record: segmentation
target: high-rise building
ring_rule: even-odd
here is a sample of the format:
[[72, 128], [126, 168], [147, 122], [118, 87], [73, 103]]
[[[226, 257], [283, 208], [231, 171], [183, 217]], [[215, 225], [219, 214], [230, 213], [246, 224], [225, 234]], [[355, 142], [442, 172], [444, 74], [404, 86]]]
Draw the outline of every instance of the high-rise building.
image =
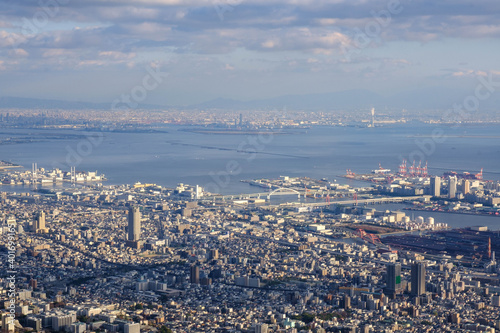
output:
[[451, 313], [449, 317], [449, 321], [454, 324], [460, 324], [461, 320], [460, 318], [460, 314], [458, 313]]
[[35, 279], [30, 279], [29, 283], [30, 287], [34, 290], [37, 289], [37, 280]]
[[5, 333], [11, 332], [15, 332], [15, 318], [13, 318], [7, 315], [7, 313], [1, 313], [0, 315], [2, 318], [2, 332], [7, 332]]
[[457, 183], [457, 179], [455, 176], [451, 176], [450, 178], [449, 176], [448, 193], [448, 197], [450, 198], [454, 198], [456, 197]]
[[192, 265], [190, 271], [190, 283], [195, 284], [199, 284], [200, 282], [200, 274], [199, 267], [196, 265]]
[[73, 333], [84, 333], [86, 330], [86, 323], [78, 322], [71, 324], [70, 328], [70, 332]]
[[131, 241], [137, 241], [140, 239], [141, 229], [141, 215], [139, 207], [131, 207], [129, 208], [128, 217], [128, 240]]
[[140, 324], [138, 323], [128, 323], [124, 325], [124, 333], [140, 333]]
[[441, 190], [440, 192], [441, 186], [441, 178], [437, 176], [435, 176], [430, 178], [430, 194], [435, 197], [439, 197], [441, 194]]
[[218, 249], [211, 249], [210, 252], [210, 259], [215, 260], [219, 259], [219, 254]]
[[411, 269], [411, 294], [415, 296], [419, 296], [425, 293], [426, 289], [425, 288], [426, 268], [424, 263], [419, 262], [417, 263], [412, 264]]
[[65, 330], [70, 328], [71, 324], [78, 321], [77, 320], [76, 311], [70, 311], [72, 312], [56, 314], [55, 316], [52, 316], [51, 324], [52, 324], [51, 328], [55, 331], [65, 331]]
[[470, 181], [467, 179], [463, 179], [461, 183], [461, 187], [460, 191], [465, 195], [469, 193], [470, 193]]
[[200, 199], [203, 195], [203, 188], [201, 186], [197, 185], [196, 184], [195, 191], [195, 199]]
[[343, 300], [343, 306], [345, 310], [349, 310], [351, 307], [351, 297], [347, 295], [344, 295]]
[[387, 286], [386, 288], [388, 292], [394, 294], [402, 292], [401, 269], [401, 264], [399, 263], [391, 263], [387, 264]]
[[500, 296], [498, 295], [492, 295], [491, 298], [491, 306], [498, 307], [500, 307]]
[[256, 324], [255, 329], [255, 333], [267, 333], [268, 331], [268, 325], [266, 324], [262, 324], [262, 323], [260, 324]]
[[45, 226], [45, 213], [44, 211], [40, 211], [37, 215], [33, 228], [35, 233], [46, 233], [47, 231], [46, 227]]

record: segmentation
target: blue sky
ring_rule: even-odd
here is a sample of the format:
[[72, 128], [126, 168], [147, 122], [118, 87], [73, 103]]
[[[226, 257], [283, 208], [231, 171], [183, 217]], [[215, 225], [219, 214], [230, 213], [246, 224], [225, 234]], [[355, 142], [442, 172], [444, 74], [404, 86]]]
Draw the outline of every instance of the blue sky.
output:
[[166, 105], [188, 105], [220, 97], [244, 100], [275, 97], [281, 95], [339, 91], [353, 89], [367, 89], [385, 95], [432, 86], [454, 89], [473, 89], [479, 76], [500, 74], [498, 58], [500, 51], [500, 1], [357, 0], [255, 0], [46, 0], [36, 1], [0, 0], [0, 96], [11, 96], [104, 102], [111, 101], [140, 83], [151, 66], [170, 74], [155, 90], [150, 92], [145, 102]]

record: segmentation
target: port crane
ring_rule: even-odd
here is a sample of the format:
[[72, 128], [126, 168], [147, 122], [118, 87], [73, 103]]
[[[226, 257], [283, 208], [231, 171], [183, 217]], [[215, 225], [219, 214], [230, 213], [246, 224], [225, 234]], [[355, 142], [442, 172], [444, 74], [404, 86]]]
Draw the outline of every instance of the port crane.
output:
[[346, 172], [346, 178], [353, 178], [355, 177], [355, 173], [353, 172], [349, 169], [347, 169]]
[[415, 161], [413, 161], [413, 163], [409, 168], [409, 172], [410, 176], [414, 176], [415, 174]]
[[424, 167], [423, 167], [421, 171], [422, 171], [421, 173], [422, 177], [428, 177], [428, 164], [426, 160], [426, 163]]
[[483, 168], [481, 168], [480, 173], [479, 173], [475, 175], [476, 179], [481, 180], [483, 179]]
[[403, 160], [400, 166], [399, 167], [399, 171], [400, 175], [406, 175], [407, 172], [406, 159], [403, 159]]

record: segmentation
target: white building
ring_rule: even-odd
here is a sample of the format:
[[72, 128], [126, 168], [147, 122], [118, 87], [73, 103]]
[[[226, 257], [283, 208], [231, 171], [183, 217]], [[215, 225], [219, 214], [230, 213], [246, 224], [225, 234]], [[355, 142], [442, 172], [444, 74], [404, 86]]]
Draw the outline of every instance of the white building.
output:
[[140, 333], [140, 324], [138, 323], [129, 323], [124, 325], [124, 333]]

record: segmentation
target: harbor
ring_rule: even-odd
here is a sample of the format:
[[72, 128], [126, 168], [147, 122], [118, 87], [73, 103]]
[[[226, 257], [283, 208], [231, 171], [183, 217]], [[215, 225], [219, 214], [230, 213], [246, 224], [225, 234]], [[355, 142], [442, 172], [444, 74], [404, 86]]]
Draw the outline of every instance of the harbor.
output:
[[53, 185], [57, 184], [70, 183], [74, 184], [79, 183], [97, 183], [106, 181], [104, 174], [100, 174], [96, 171], [77, 171], [73, 166], [70, 171], [64, 171], [57, 168], [53, 169], [38, 168], [37, 163], [33, 163], [32, 170], [11, 170], [15, 167], [23, 168], [20, 166], [14, 166], [8, 170], [0, 170], [4, 172], [0, 176], [0, 185], [9, 186], [24, 186]]

